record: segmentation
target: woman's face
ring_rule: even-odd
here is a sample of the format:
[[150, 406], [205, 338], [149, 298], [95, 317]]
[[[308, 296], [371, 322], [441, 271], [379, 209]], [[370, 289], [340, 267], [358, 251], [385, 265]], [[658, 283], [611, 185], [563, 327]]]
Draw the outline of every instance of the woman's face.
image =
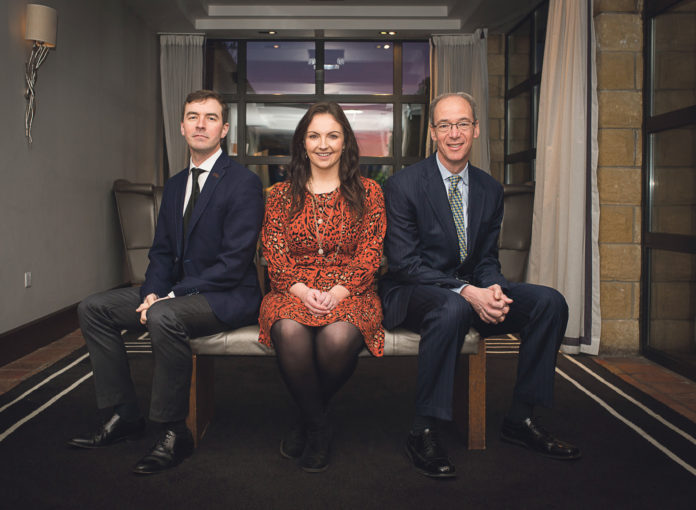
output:
[[341, 155], [344, 148], [344, 135], [342, 127], [331, 114], [327, 113], [315, 114], [308, 127], [304, 140], [304, 145], [310, 164], [312, 171], [333, 171], [338, 172], [339, 168]]

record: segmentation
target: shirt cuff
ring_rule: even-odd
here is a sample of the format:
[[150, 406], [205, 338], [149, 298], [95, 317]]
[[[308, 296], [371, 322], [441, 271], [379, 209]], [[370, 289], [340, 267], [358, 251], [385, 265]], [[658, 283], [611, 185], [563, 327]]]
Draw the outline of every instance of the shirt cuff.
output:
[[458, 293], [456, 294], [461, 294], [461, 292], [465, 287], [469, 285], [470, 284], [466, 283], [461, 286], [457, 288], [453, 288], [449, 290], [451, 290], [454, 292]]

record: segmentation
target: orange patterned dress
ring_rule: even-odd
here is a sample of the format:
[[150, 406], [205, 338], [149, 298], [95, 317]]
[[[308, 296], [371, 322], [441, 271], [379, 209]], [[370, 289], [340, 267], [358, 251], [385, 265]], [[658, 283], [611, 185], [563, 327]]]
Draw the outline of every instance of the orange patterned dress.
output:
[[[380, 186], [372, 180], [361, 177], [366, 193], [364, 215], [359, 221], [353, 217], [339, 191], [314, 195], [316, 200], [306, 191], [304, 209], [288, 220], [291, 200], [288, 181], [277, 184], [271, 189], [266, 205], [266, 213], [261, 236], [264, 256], [267, 262], [271, 288], [262, 301], [259, 318], [260, 330], [259, 341], [271, 347], [270, 327], [279, 319], [288, 318], [309, 326], [324, 326], [337, 321], [349, 322], [359, 329], [370, 352], [376, 356], [382, 356], [384, 345], [384, 330], [382, 326], [382, 307], [375, 286], [375, 275], [381, 261], [386, 224], [383, 196]], [[300, 299], [289, 292], [289, 288], [297, 282], [326, 292], [338, 283], [349, 290], [350, 295], [341, 301], [329, 314], [319, 317], [312, 315]]]

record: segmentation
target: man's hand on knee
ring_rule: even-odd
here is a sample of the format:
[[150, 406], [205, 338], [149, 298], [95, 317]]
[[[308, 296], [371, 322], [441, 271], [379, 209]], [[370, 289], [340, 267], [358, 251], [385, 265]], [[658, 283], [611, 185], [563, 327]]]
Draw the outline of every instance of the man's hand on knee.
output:
[[501, 288], [497, 283], [487, 288], [481, 288], [471, 285], [466, 286], [462, 289], [461, 294], [471, 305], [483, 322], [490, 324], [498, 324], [503, 322], [509, 310], [509, 306], [513, 301], [504, 294]]
[[147, 311], [155, 302], [160, 301], [165, 299], [169, 299], [169, 296], [166, 296], [160, 299], [156, 294], [152, 293], [147, 295], [136, 311], [140, 313], [140, 323], [144, 325], [147, 321]]

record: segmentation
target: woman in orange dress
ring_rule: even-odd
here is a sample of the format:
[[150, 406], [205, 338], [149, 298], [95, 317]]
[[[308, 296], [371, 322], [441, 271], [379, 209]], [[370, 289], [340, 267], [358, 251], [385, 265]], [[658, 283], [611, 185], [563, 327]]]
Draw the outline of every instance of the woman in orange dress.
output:
[[358, 145], [350, 125], [340, 106], [335, 103], [318, 103], [311, 106], [299, 123], [293, 137], [288, 180], [277, 184], [270, 190], [262, 233], [263, 254], [268, 263], [271, 290], [263, 299], [259, 316], [261, 342], [275, 347], [281, 374], [300, 411], [300, 419], [281, 439], [280, 452], [284, 457], [298, 459], [301, 467], [308, 472], [324, 471], [328, 465], [331, 430], [327, 416], [327, 406], [330, 399], [352, 374], [356, 366], [358, 355], [365, 345], [374, 356], [382, 356], [384, 341], [381, 304], [375, 289], [375, 274], [381, 261], [386, 222], [382, 191], [378, 184], [360, 175]]

